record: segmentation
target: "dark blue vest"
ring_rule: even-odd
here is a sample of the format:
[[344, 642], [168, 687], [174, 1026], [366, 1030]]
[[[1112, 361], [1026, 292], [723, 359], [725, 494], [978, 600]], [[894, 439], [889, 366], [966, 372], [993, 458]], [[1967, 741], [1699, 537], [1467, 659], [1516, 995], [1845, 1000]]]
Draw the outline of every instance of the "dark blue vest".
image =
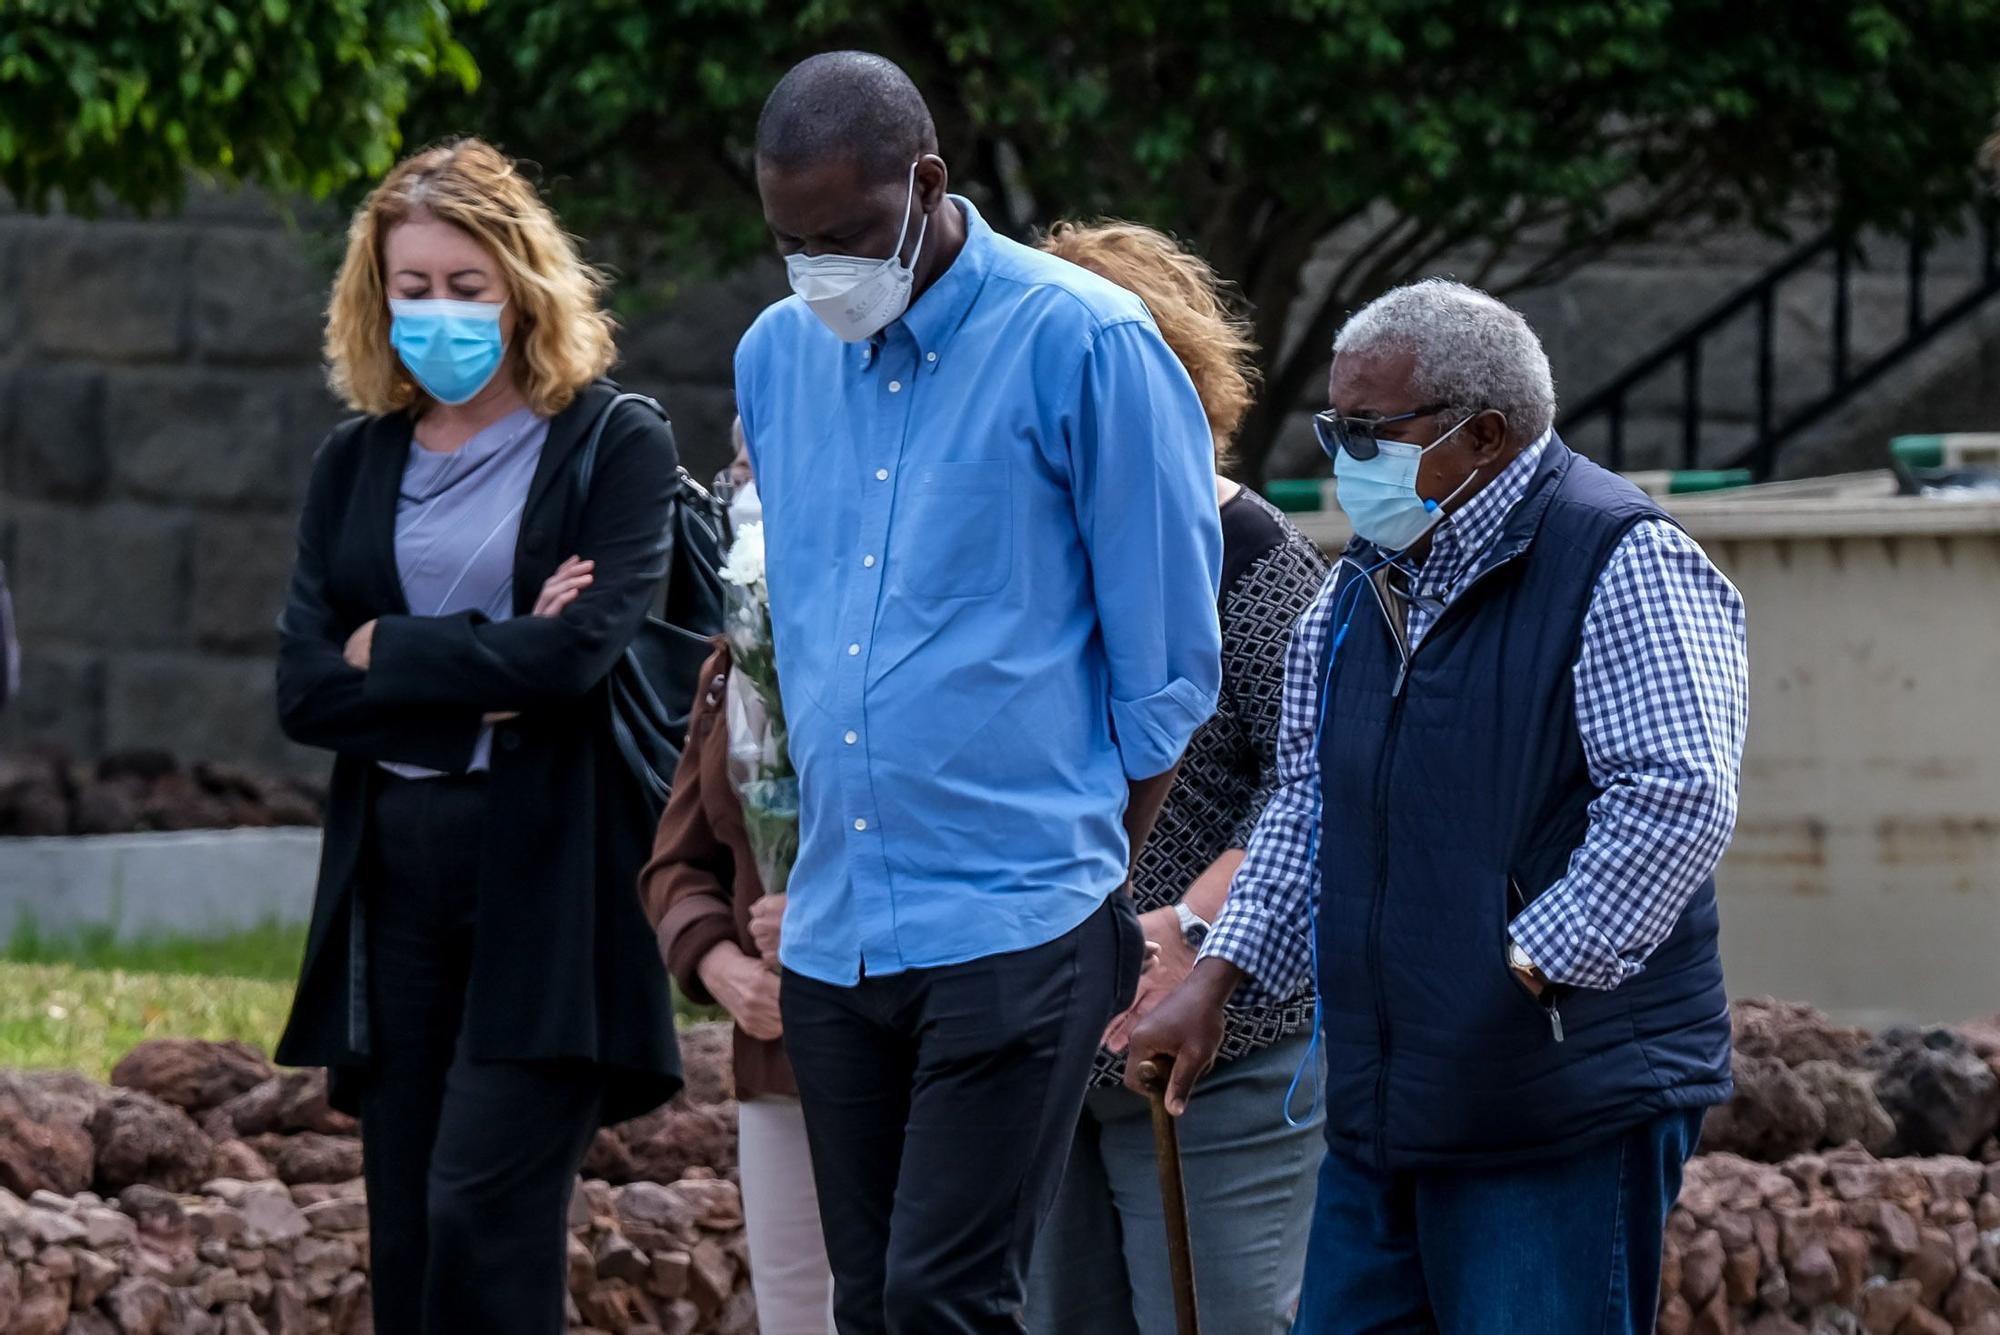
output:
[[[1596, 576], [1632, 524], [1663, 513], [1635, 487], [1553, 441], [1476, 579], [1407, 656], [1379, 588], [1353, 589], [1359, 608], [1333, 662], [1323, 733], [1319, 980], [1324, 1013], [1329, 1143], [1385, 1169], [1561, 1155], [1669, 1110], [1718, 1103], [1730, 1095], [1730, 1029], [1720, 961], [1714, 883], [1706, 882], [1642, 972], [1612, 992], [1552, 989], [1553, 1007], [1534, 999], [1506, 965], [1507, 925], [1515, 913], [1564, 876], [1595, 798], [1576, 722], [1572, 672]], [[1343, 558], [1343, 586], [1380, 557], [1359, 543]]]

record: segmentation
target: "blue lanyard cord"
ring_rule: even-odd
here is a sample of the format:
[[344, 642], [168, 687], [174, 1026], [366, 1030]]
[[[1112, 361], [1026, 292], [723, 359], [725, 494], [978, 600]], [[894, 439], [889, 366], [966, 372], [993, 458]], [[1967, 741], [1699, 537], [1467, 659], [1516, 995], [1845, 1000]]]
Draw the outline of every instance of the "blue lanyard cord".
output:
[[[1308, 935], [1312, 985], [1314, 989], [1313, 1020], [1309, 1045], [1286, 1091], [1282, 1109], [1287, 1124], [1295, 1129], [1307, 1127], [1322, 1107], [1324, 1082], [1319, 1063], [1323, 1005], [1318, 952], [1317, 914], [1318, 894], [1308, 895]], [[1394, 562], [1401, 554], [1397, 552], [1364, 569], [1338, 595], [1328, 622], [1338, 621], [1320, 681], [1312, 754], [1319, 757], [1330, 692], [1332, 669], [1361, 600], [1354, 596], [1377, 571]], [[1309, 1070], [1312, 1076], [1313, 1099], [1302, 1119], [1293, 1115], [1296, 1093]], [[1317, 869], [1323, 811], [1311, 824], [1306, 866]]]

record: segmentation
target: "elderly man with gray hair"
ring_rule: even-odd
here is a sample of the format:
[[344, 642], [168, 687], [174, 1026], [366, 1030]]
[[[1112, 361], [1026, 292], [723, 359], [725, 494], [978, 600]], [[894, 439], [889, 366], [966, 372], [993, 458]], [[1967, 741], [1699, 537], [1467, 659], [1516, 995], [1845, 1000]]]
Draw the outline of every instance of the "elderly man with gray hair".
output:
[[1743, 609], [1736, 591], [1674, 522], [1635, 487], [1569, 450], [1553, 432], [1555, 397], [1546, 355], [1523, 317], [1488, 294], [1433, 279], [1391, 291], [1353, 316], [1338, 336], [1319, 433], [1356, 536], [1293, 636], [1278, 753], [1279, 781], [1194, 972], [1132, 1035], [1133, 1070], [1149, 1055], [1175, 1059], [1168, 1106], [1177, 1110], [1216, 1052], [1226, 1002], [1289, 995], [1311, 967], [1321, 996], [1327, 1141], [1296, 1333], [1441, 1331], [1448, 1335], [1634, 1335], [1653, 1330], [1664, 1227], [1705, 1109], [1730, 1097], [1730, 1038], [1712, 873], [1734, 828], [1747, 695]]

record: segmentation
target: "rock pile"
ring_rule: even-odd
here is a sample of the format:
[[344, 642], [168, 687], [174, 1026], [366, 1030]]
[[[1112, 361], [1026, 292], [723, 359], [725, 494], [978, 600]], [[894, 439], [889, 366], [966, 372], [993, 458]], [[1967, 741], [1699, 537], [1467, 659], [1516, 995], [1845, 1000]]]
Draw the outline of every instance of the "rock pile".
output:
[[[320, 1072], [278, 1070], [247, 1045], [161, 1039], [138, 1047], [115, 1069], [110, 1089], [64, 1072], [0, 1074], [0, 1335], [339, 1335], [367, 1330], [366, 1220], [354, 1123], [328, 1105]], [[1664, 1335], [2000, 1335], [2000, 1022], [1872, 1035], [1834, 1026], [1808, 1008], [1754, 1001], [1737, 1008], [1739, 1096], [1714, 1114], [1669, 1226], [1659, 1330]], [[735, 1172], [735, 1110], [728, 1096], [728, 1029], [710, 1024], [683, 1033], [689, 1091], [672, 1105], [597, 1136], [573, 1205], [569, 1265], [573, 1328], [610, 1335], [752, 1335], [756, 1328]]]
[[1880, 1160], [1854, 1146], [1821, 1155], [1798, 1155], [1779, 1165], [1758, 1164], [1730, 1154], [1703, 1154], [1691, 1163], [1668, 1231], [1658, 1335], [2000, 1335], [2000, 1166], [1950, 1156]]
[[[140, 1045], [117, 1066], [109, 1089], [70, 1073], [0, 1071], [0, 1335], [339, 1335], [367, 1331], [366, 1219], [354, 1122], [328, 1105], [323, 1072], [278, 1070], [249, 1045], [160, 1039]], [[734, 1108], [727, 1100], [727, 1029], [704, 1025], [684, 1036], [689, 1093], [668, 1108], [600, 1134], [573, 1204], [570, 1273], [573, 1327], [638, 1335], [754, 1335], [756, 1327], [734, 1168]]]
[[1960, 1027], [1894, 1028], [1877, 1036], [1833, 1025], [1810, 1007], [1768, 1000], [1740, 1002], [1734, 1007], [1736, 1097], [1707, 1118], [1702, 1147], [1768, 1163], [1851, 1143], [1881, 1155], [1954, 1155], [1988, 1160], [2000, 1157], [1994, 1138], [2000, 1127], [2000, 1024], [1985, 1022]]
[[318, 826], [322, 821], [325, 799], [324, 786], [301, 779], [264, 773], [239, 765], [204, 762], [185, 768], [166, 752], [136, 751], [108, 755], [94, 763], [75, 762], [58, 751], [0, 757], [0, 836], [48, 836], [272, 826]]

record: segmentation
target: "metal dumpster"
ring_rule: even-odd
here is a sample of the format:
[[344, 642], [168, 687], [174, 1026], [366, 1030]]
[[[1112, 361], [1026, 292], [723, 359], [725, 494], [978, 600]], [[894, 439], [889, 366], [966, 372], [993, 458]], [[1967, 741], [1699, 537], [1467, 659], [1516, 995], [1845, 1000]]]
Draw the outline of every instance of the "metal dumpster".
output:
[[[1877, 1025], [1900, 1020], [1956, 1020], [2000, 1011], [2000, 496], [1901, 497], [1887, 471], [1663, 499], [1745, 596], [1750, 635], [1751, 707], [1738, 833], [1719, 874], [1726, 964], [1734, 996], [1773, 994], [1814, 1003], [1849, 1022]], [[1292, 516], [1323, 546], [1336, 551], [1347, 539], [1345, 520], [1334, 510]]]

